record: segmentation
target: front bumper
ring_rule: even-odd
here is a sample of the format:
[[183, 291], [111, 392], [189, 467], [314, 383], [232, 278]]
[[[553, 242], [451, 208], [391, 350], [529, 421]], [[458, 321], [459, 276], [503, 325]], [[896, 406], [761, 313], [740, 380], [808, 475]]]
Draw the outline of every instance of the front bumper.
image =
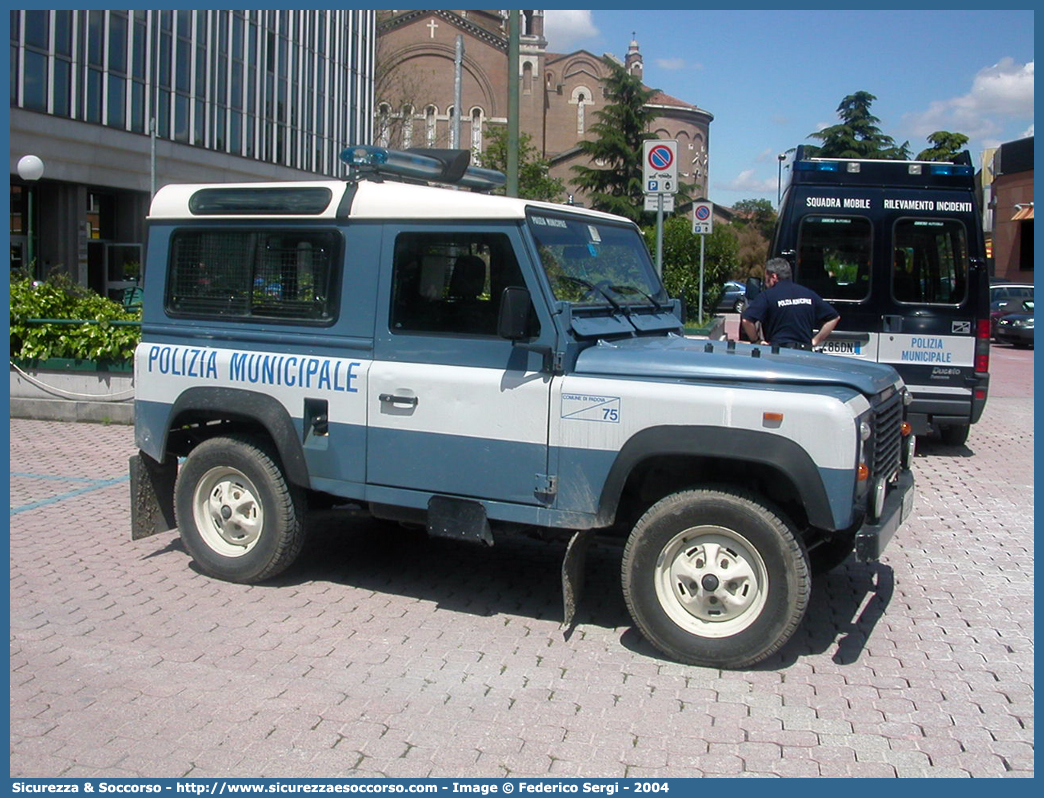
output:
[[871, 562], [877, 560], [891, 538], [912, 512], [914, 497], [914, 478], [911, 470], [905, 469], [900, 472], [897, 485], [891, 489], [885, 500], [884, 508], [879, 521], [875, 523], [865, 523], [858, 531], [855, 538], [855, 551], [856, 559], [861, 562]]

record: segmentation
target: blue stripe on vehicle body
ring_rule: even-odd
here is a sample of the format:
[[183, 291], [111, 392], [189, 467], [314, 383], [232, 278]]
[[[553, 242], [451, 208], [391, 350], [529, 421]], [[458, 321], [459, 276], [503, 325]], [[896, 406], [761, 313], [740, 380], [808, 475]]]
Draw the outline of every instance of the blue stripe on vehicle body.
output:
[[313, 488], [323, 490], [316, 485], [319, 479], [350, 483], [363, 483], [366, 479], [366, 452], [368, 431], [364, 424], [329, 423], [327, 436], [305, 435], [303, 419], [294, 417], [291, 421], [304, 442], [303, 447], [304, 456], [308, 467], [309, 479]]
[[[610, 472], [620, 452], [572, 448], [563, 448], [552, 451], [551, 463], [557, 463], [559, 493], [555, 505], [556, 509], [579, 514], [597, 514]], [[822, 481], [829, 504], [829, 510], [835, 529], [845, 528], [851, 524], [853, 505], [853, 472], [849, 470], [816, 467], [816, 472]], [[700, 451], [692, 451], [692, 455], [699, 455]]]
[[[434, 493], [496, 498], [502, 501], [525, 504], [541, 504], [535, 492], [537, 475], [546, 465], [546, 446], [542, 444], [371, 427], [368, 432], [371, 451], [381, 451], [380, 466], [371, 456], [367, 479], [369, 484], [393, 487], [403, 485]], [[528, 473], [517, 473], [527, 463], [533, 464]]]

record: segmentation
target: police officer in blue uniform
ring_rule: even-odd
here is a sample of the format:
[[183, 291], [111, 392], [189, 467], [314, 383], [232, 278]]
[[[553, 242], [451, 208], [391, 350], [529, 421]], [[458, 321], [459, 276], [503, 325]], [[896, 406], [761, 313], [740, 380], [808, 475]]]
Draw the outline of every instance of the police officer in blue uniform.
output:
[[[786, 348], [811, 350], [823, 342], [838, 324], [840, 317], [836, 310], [813, 291], [793, 282], [790, 263], [782, 258], [772, 258], [765, 265], [765, 290], [759, 293], [743, 312], [741, 321], [749, 340], [758, 340], [757, 323], [761, 324], [761, 343]], [[819, 331], [814, 334], [814, 330], [818, 325]]]

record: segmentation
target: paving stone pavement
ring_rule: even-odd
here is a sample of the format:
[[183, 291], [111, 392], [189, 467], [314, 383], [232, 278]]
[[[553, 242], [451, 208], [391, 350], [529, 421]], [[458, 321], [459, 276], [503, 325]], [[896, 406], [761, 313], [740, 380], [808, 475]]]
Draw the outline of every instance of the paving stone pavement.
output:
[[782, 652], [750, 671], [732, 672], [678, 665], [659, 656], [631, 627], [618, 585], [619, 551], [599, 544], [589, 553], [587, 587], [576, 628], [567, 638], [560, 628], [560, 548], [526, 539], [505, 539], [489, 550], [382, 527], [360, 518], [318, 515], [310, 546], [288, 573], [261, 587], [218, 582], [197, 572], [174, 532], [131, 543], [126, 472], [134, 441], [129, 427], [11, 420], [11, 776], [16, 777], [428, 777], [638, 777], [741, 776], [950, 777], [1033, 776], [1033, 355], [995, 347], [993, 392], [984, 417], [962, 449], [924, 444], [915, 463], [918, 493], [914, 519], [894, 538], [879, 565], [849, 563], [816, 580], [808, 619]]

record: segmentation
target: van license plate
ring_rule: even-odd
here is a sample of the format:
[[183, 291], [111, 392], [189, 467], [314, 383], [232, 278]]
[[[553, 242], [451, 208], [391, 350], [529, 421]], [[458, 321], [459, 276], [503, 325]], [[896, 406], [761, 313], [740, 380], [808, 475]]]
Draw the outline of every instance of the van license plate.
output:
[[861, 356], [861, 347], [858, 342], [841, 340], [835, 341], [827, 340], [821, 346], [821, 351], [828, 354], [849, 355]]

